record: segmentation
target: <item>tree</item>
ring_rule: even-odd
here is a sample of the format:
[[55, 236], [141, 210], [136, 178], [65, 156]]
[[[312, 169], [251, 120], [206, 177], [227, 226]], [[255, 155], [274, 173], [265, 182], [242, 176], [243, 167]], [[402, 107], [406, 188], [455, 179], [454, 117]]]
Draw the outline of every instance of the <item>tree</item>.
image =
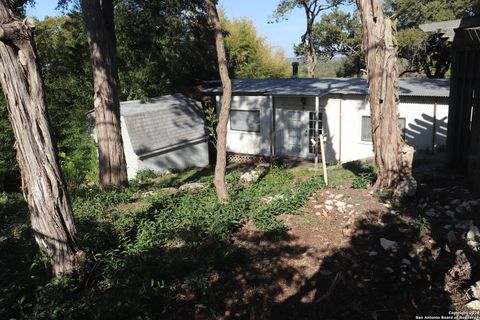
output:
[[220, 13], [220, 18], [223, 29], [226, 31], [225, 44], [227, 54], [229, 71], [237, 78], [283, 78], [291, 76], [291, 65], [284, 55], [283, 51], [269, 46], [266, 42], [265, 38], [259, 36], [252, 21], [244, 18], [228, 20]]
[[115, 8], [115, 26], [119, 59], [119, 76], [122, 84], [121, 91], [121, 99], [144, 99], [149, 97], [185, 91], [185, 89], [199, 84], [206, 80], [212, 80], [218, 78], [218, 73], [216, 61], [215, 45], [211, 39], [213, 35], [208, 23], [204, 0], [177, 0], [173, 1], [157, 0], [124, 0], [116, 2]]
[[7, 108], [15, 139], [15, 143], [19, 168], [21, 173], [23, 194], [29, 206], [32, 230], [36, 241], [44, 253], [50, 258], [53, 274], [58, 275], [72, 271], [79, 268], [84, 261], [84, 253], [78, 249], [73, 214], [68, 193], [59, 166], [54, 139], [52, 135], [45, 102], [43, 89], [33, 37], [34, 20], [30, 19], [21, 20], [14, 15], [14, 9], [18, 4], [13, 1], [0, 0], [0, 80], [7, 103]]
[[331, 13], [322, 15], [320, 21], [314, 24], [313, 39], [316, 53], [320, 60], [329, 60], [333, 58], [337, 55], [341, 55], [345, 57], [340, 68], [336, 72], [338, 77], [361, 76], [361, 69], [365, 69], [365, 58], [362, 49], [362, 33], [360, 20], [357, 14], [346, 13], [340, 10], [335, 10]]
[[92, 62], [94, 89], [94, 95], [95, 125], [98, 144], [100, 185], [104, 188], [128, 185], [127, 170], [121, 133], [120, 112], [119, 81], [117, 66], [117, 58], [114, 22], [114, 13], [112, 0], [81, 0], [81, 4], [88, 36]]
[[457, 19], [467, 16], [471, 16], [480, 13], [480, 2], [477, 0], [439, 0], [427, 1], [405, 0], [390, 0], [386, 2], [386, 10], [387, 14], [396, 16], [398, 23], [398, 34], [399, 56], [403, 61], [404, 69], [401, 75], [409, 73], [421, 74], [429, 78], [445, 78], [451, 64], [450, 46], [446, 39], [437, 34], [427, 34], [419, 29], [419, 25], [425, 23]]
[[313, 35], [313, 27], [316, 19], [320, 12], [336, 7], [341, 4], [344, 0], [325, 0], [324, 2], [319, 0], [281, 0], [276, 9], [273, 15], [275, 21], [285, 18], [286, 15], [295, 8], [303, 8], [306, 16], [306, 32], [302, 35], [300, 47], [297, 46], [297, 51], [305, 59], [307, 66], [307, 76], [311, 78], [315, 76], [315, 68], [317, 63], [317, 59]]
[[382, 189], [395, 190], [396, 196], [400, 197], [413, 193], [416, 189], [416, 183], [412, 176], [413, 148], [405, 144], [401, 136], [398, 117], [398, 105], [399, 97], [397, 59], [397, 47], [395, 35], [395, 26], [392, 21], [384, 16], [380, 0], [357, 0], [357, 5], [359, 10], [363, 28], [363, 48], [365, 52], [368, 76], [369, 96], [371, 114], [372, 134], [377, 170], [377, 180], [375, 184], [375, 189]]
[[214, 0], [205, 0], [206, 7], [210, 23], [215, 35], [215, 45], [217, 53], [218, 65], [223, 89], [221, 107], [217, 129], [217, 157], [216, 161], [214, 182], [216, 189], [217, 195], [220, 201], [224, 201], [228, 200], [228, 192], [225, 180], [226, 160], [226, 150], [227, 128], [232, 96], [232, 86], [228, 71], [223, 32]]

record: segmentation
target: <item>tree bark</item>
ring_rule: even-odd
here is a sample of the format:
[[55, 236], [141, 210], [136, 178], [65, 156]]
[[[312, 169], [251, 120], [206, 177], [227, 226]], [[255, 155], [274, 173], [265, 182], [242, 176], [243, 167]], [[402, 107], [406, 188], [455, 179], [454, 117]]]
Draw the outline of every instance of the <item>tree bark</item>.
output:
[[22, 190], [29, 207], [32, 229], [35, 240], [45, 254], [50, 258], [53, 274], [58, 275], [78, 269], [84, 261], [84, 253], [78, 249], [73, 214], [69, 197], [59, 166], [54, 139], [52, 135], [44, 97], [43, 86], [34, 43], [33, 33], [34, 23], [33, 19], [27, 19], [23, 22], [14, 15], [8, 1], [0, 0], [0, 81], [6, 98], [8, 111], [16, 142], [17, 157], [22, 179]]
[[112, 0], [81, 0], [81, 4], [88, 36], [92, 63], [94, 86], [94, 105], [96, 124], [96, 132], [98, 144], [100, 185], [104, 188], [128, 185], [127, 169], [121, 132], [120, 114], [119, 83], [117, 64], [116, 42], [114, 26], [114, 16]]
[[214, 32], [218, 63], [223, 89], [219, 119], [216, 131], [217, 133], [217, 156], [214, 181], [218, 198], [221, 201], [228, 201], [228, 190], [225, 182], [226, 160], [226, 151], [227, 127], [230, 110], [232, 95], [232, 87], [230, 78], [228, 72], [223, 33], [220, 23], [218, 14], [214, 0], [205, 0], [206, 7], [209, 20]]
[[390, 19], [384, 17], [380, 0], [357, 0], [363, 27], [363, 47], [366, 54], [369, 90], [369, 97], [371, 113], [372, 135], [378, 176], [375, 185], [375, 189], [382, 189], [395, 190], [395, 195], [400, 197], [414, 193], [416, 189], [416, 183], [412, 176], [413, 148], [405, 144], [402, 138], [399, 123], [398, 103], [399, 99], [397, 57], [397, 45], [395, 37], [395, 28]]
[[305, 57], [307, 68], [307, 78], [315, 78], [315, 72], [317, 61], [316, 51], [313, 39], [313, 26], [315, 18], [316, 13], [312, 12], [310, 0], [304, 0], [302, 3], [304, 7], [307, 20], [307, 27], [306, 31], [302, 37], [303, 46], [304, 46]]

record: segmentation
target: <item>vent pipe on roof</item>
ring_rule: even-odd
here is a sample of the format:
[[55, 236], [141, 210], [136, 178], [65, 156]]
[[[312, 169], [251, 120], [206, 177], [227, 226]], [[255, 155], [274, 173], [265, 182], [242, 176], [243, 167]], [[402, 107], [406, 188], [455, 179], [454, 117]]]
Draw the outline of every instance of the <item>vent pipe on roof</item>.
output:
[[292, 62], [292, 70], [293, 72], [292, 77], [294, 78], [298, 78], [299, 66], [299, 62]]

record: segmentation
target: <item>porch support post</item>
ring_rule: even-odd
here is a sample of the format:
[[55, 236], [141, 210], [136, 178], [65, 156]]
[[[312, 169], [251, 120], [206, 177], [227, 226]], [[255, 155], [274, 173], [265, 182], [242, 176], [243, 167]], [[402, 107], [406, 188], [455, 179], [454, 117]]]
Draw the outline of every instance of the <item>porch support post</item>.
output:
[[319, 96], [315, 96], [315, 116], [314, 133], [315, 147], [314, 145], [315, 157], [315, 169], [318, 169], [319, 153], [318, 142], [319, 144], [319, 137], [318, 133], [319, 125]]
[[270, 161], [271, 165], [273, 165], [275, 158], [275, 148], [276, 140], [275, 142], [276, 133], [275, 112], [274, 99], [273, 95], [268, 97], [269, 104], [269, 108], [271, 116], [271, 120], [270, 141]]

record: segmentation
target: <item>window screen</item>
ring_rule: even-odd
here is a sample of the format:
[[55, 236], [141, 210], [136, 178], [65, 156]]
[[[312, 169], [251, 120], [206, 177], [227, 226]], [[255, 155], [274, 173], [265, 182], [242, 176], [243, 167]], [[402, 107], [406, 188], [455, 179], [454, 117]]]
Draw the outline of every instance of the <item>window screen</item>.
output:
[[361, 141], [371, 142], [372, 141], [371, 126], [371, 118], [368, 116], [362, 116], [361, 131]]
[[[372, 141], [371, 128], [371, 118], [368, 116], [362, 116], [361, 141], [371, 142]], [[405, 139], [406, 133], [406, 119], [404, 118], [399, 118], [399, 125], [401, 134], [403, 138], [404, 139]]]
[[256, 110], [255, 111], [245, 110], [231, 110], [230, 115], [230, 126], [231, 130], [239, 131], [256, 132], [260, 132], [260, 111]]

